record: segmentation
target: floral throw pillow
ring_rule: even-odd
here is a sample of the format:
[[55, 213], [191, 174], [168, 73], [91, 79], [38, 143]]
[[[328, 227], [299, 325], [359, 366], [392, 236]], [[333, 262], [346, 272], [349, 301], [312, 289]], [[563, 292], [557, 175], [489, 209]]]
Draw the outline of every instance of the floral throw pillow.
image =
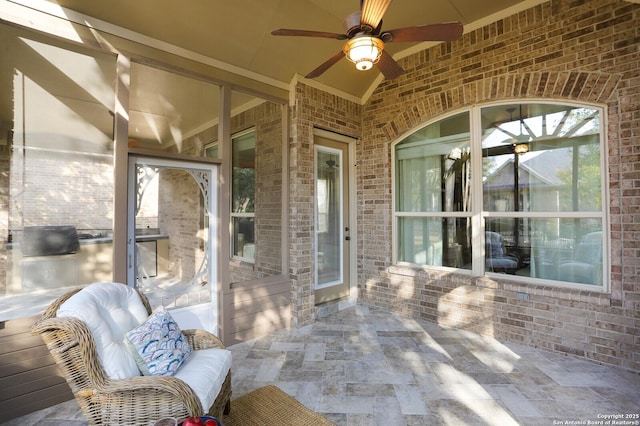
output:
[[144, 323], [126, 334], [127, 342], [143, 375], [173, 375], [191, 352], [191, 348], [177, 324], [170, 314], [163, 307], [159, 307], [152, 313]]

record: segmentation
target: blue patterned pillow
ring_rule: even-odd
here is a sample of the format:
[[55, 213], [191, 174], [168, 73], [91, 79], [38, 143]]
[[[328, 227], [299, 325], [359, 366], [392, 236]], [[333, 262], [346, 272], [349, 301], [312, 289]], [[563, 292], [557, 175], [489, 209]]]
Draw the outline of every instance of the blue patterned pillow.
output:
[[126, 333], [126, 338], [140, 370], [145, 375], [173, 375], [191, 352], [191, 348], [177, 324], [169, 313], [163, 307], [159, 307], [149, 316], [145, 322], [136, 328]]

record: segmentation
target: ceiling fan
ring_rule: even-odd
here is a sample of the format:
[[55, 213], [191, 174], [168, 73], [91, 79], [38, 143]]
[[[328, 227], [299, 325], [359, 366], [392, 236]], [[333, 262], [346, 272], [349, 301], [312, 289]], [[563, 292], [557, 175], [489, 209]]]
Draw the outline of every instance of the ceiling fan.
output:
[[319, 76], [345, 56], [360, 70], [370, 70], [375, 63], [386, 79], [391, 80], [396, 78], [405, 72], [384, 48], [385, 43], [395, 42], [450, 41], [457, 40], [462, 35], [463, 25], [459, 22], [442, 23], [416, 26], [385, 31], [381, 30], [383, 16], [392, 0], [361, 0], [361, 10], [346, 17], [343, 23], [345, 34], [307, 30], [287, 29], [277, 29], [272, 31], [271, 35], [282, 36], [299, 36], [329, 38], [340, 40], [347, 40], [342, 50], [337, 53], [308, 74], [305, 78], [314, 78]]

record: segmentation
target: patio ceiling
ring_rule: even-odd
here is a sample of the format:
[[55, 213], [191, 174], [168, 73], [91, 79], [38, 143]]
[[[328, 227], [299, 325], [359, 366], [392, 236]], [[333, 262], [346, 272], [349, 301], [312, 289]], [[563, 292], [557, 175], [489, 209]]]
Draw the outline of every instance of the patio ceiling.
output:
[[[185, 3], [172, 0], [120, 0], [98, 1], [73, 0], [5, 0], [66, 17], [71, 20], [144, 43], [200, 59], [222, 70], [287, 90], [295, 76], [304, 76], [342, 48], [340, 40], [303, 37], [277, 37], [270, 34], [275, 28], [291, 28], [343, 33], [342, 24], [343, 18], [359, 8], [359, 0], [191, 0]], [[400, 28], [441, 22], [460, 21], [467, 32], [545, 1], [541, 0], [494, 0], [487, 2], [472, 0], [394, 0], [384, 14], [383, 29]], [[212, 117], [217, 117], [218, 111], [207, 111], [207, 116], [185, 95], [185, 86], [167, 80], [166, 73], [149, 73], [137, 84], [144, 84], [148, 93], [161, 93], [171, 101], [171, 109], [158, 103], [145, 106], [132, 101], [132, 109], [150, 111], [160, 120], [175, 122], [172, 111], [180, 111], [183, 134], [188, 134]], [[335, 91], [363, 103], [383, 78], [378, 70], [359, 71], [344, 58], [320, 76], [308, 82], [328, 91]], [[81, 93], [71, 93], [70, 88], [59, 81], [64, 76], [57, 72], [41, 73], [40, 85], [48, 81], [47, 87], [53, 92], [63, 90], [58, 96], [67, 99], [85, 99], [84, 88], [74, 87]], [[385, 49], [398, 60], [428, 47], [435, 43], [400, 42], [387, 44]], [[12, 123], [14, 105], [7, 99], [0, 99], [0, 123]], [[12, 65], [0, 72], [0, 86], [4, 93], [12, 93]], [[234, 104], [251, 103], [253, 98], [236, 94]], [[107, 135], [113, 125], [108, 119], [103, 125]], [[30, 72], [34, 73], [46, 69], [35, 63]], [[133, 134], [137, 138], [148, 139], [153, 135]], [[0, 37], [1, 45], [6, 47], [12, 44]], [[156, 138], [170, 140], [164, 134]], [[16, 60], [7, 54], [7, 59]]]
[[[343, 33], [342, 22], [346, 16], [359, 9], [359, 0], [193, 0], [185, 3], [172, 0], [121, 0], [99, 1], [73, 0], [48, 0], [63, 7], [218, 61], [221, 67], [227, 66], [233, 72], [245, 73], [249, 77], [285, 87], [289, 84], [296, 74], [304, 76], [343, 48], [340, 40], [303, 37], [277, 37], [269, 34], [275, 28], [291, 28]], [[543, 0], [493, 0], [489, 2], [473, 0], [397, 0], [392, 2], [384, 16], [383, 28], [389, 29], [452, 21], [461, 21], [467, 31], [504, 15], [528, 8]], [[378, 70], [358, 72], [348, 60], [340, 60], [337, 64], [315, 80], [323, 85], [361, 99], [382, 80]], [[427, 47], [431, 43], [404, 42], [387, 44], [385, 49], [397, 59]]]

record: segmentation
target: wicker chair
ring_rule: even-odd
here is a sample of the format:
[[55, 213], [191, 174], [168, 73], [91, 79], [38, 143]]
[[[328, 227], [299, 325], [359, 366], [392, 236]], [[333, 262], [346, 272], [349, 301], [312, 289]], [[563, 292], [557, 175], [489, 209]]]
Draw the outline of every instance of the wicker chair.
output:
[[[179, 419], [206, 414], [220, 418], [223, 413], [228, 414], [230, 410], [231, 386], [230, 372], [227, 374], [221, 389], [211, 407], [205, 410], [192, 388], [181, 380], [172, 376], [139, 376], [122, 379], [112, 379], [107, 376], [99, 359], [93, 336], [86, 323], [73, 317], [57, 317], [56, 313], [61, 305], [80, 290], [75, 290], [62, 296], [50, 305], [32, 328], [33, 334], [40, 334], [70, 387], [90, 425], [124, 425], [153, 424], [154, 420], [170, 416]], [[222, 342], [214, 335], [202, 330], [182, 330], [193, 351], [210, 348], [224, 348]], [[148, 299], [143, 294], [138, 292], [141, 300], [148, 313], [152, 312]]]

